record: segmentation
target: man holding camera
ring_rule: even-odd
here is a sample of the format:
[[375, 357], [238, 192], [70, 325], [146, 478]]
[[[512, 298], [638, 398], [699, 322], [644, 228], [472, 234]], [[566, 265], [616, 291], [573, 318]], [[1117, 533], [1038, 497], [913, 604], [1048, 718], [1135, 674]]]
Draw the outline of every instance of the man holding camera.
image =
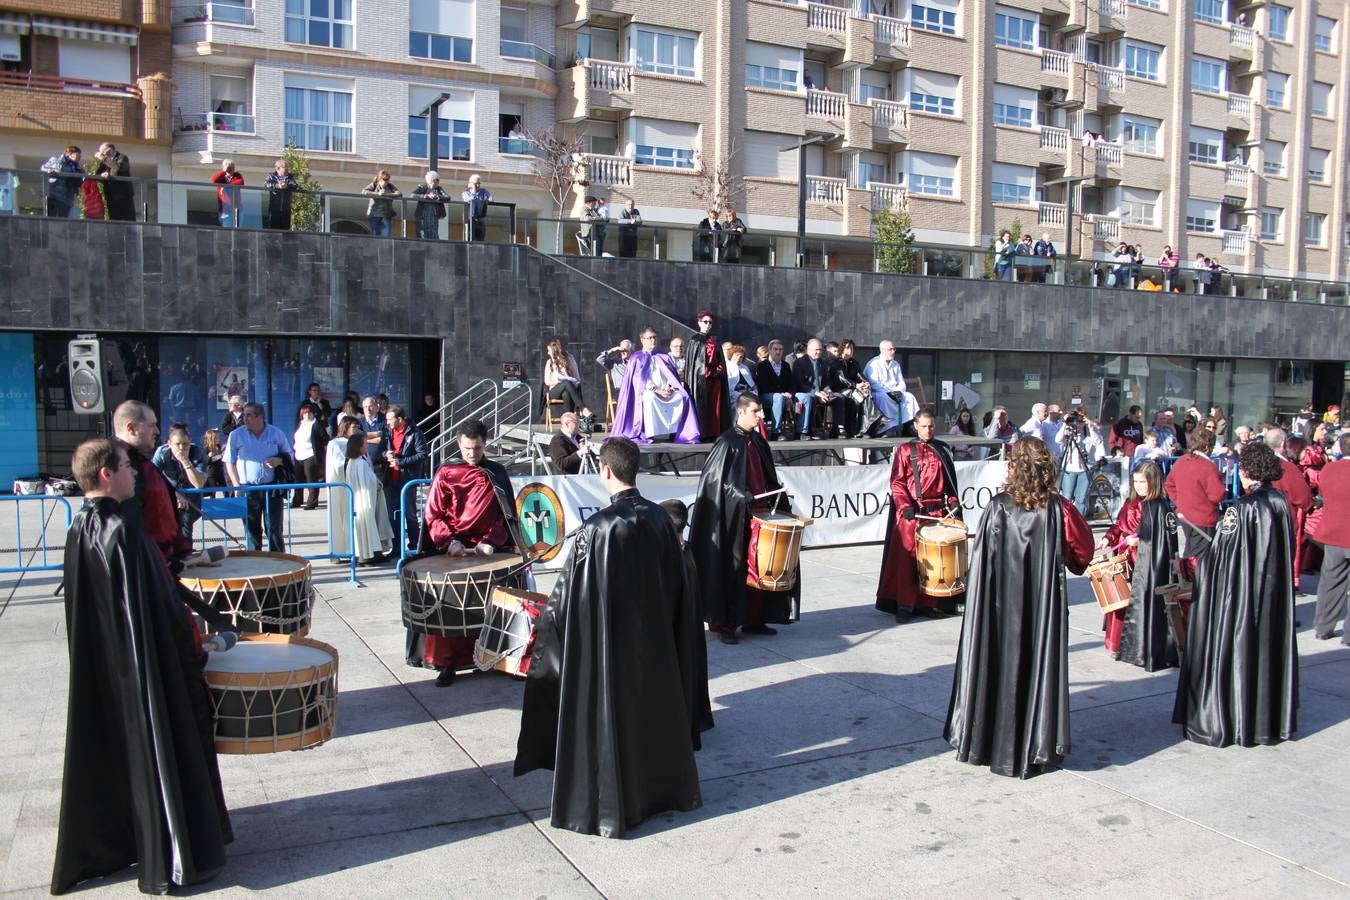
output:
[[594, 455], [596, 447], [587, 443], [587, 436], [580, 431], [580, 421], [576, 412], [565, 412], [559, 418], [559, 430], [552, 438], [548, 447], [548, 455], [555, 474], [579, 474], [587, 457]]
[[1098, 426], [1081, 411], [1075, 409], [1066, 418], [1055, 439], [1057, 444], [1062, 446], [1060, 488], [1061, 494], [1072, 501], [1080, 514], [1086, 517], [1088, 513], [1088, 490], [1091, 480], [1091, 472], [1103, 455], [1103, 444]]

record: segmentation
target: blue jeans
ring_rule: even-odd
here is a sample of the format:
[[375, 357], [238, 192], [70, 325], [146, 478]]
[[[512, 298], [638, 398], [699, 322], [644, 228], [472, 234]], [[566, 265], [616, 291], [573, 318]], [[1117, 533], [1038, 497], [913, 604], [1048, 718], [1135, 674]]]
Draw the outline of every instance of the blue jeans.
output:
[[1011, 262], [997, 262], [995, 265], [995, 274], [996, 280], [1009, 281], [1013, 281], [1013, 267]]
[[772, 419], [772, 424], [771, 433], [776, 434], [781, 433], [782, 427], [784, 409], [787, 399], [780, 393], [775, 393], [770, 395], [766, 398], [762, 398], [767, 404], [770, 410]]
[[809, 431], [812, 411], [815, 399], [814, 393], [795, 393], [796, 400], [804, 405], [799, 420], [799, 434], [806, 435]]
[[371, 236], [389, 236], [391, 232], [391, 222], [389, 218], [383, 217], [368, 217], [368, 223]]
[[237, 210], [234, 207], [222, 209], [219, 214], [219, 220], [222, 227], [227, 227], [231, 228], [238, 227], [238, 221]]
[[1079, 472], [1065, 471], [1062, 473], [1060, 488], [1062, 495], [1071, 500], [1080, 513], [1086, 516], [1088, 512], [1087, 506], [1088, 490], [1091, 479], [1090, 472]]

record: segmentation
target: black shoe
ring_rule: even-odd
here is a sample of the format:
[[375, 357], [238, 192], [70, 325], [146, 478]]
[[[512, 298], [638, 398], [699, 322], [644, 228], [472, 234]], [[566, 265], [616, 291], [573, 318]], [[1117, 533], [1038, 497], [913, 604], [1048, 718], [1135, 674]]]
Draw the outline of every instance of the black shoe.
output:
[[937, 607], [925, 607], [920, 609], [920, 612], [925, 616], [931, 619], [935, 619], [942, 618], [944, 614]]
[[777, 635], [778, 631], [774, 628], [763, 624], [742, 625], [741, 631], [746, 634], [769, 636]]
[[1317, 634], [1313, 636], [1319, 640], [1330, 640], [1335, 636], [1334, 631], [1326, 634]]
[[894, 616], [895, 621], [901, 624], [908, 623], [913, 618], [914, 612], [913, 607], [897, 606]]
[[735, 634], [730, 632], [724, 632], [719, 634], [719, 637], [722, 643], [734, 645], [739, 643], [739, 640]]
[[453, 668], [448, 667], [438, 669], [439, 674], [434, 684], [438, 687], [447, 687], [453, 684], [456, 674]]
[[788, 440], [787, 436], [781, 433], [777, 433], [773, 436], [773, 440], [780, 442]]
[[313, 511], [317, 509], [317, 504], [313, 505], [306, 504], [301, 507], [305, 510]]

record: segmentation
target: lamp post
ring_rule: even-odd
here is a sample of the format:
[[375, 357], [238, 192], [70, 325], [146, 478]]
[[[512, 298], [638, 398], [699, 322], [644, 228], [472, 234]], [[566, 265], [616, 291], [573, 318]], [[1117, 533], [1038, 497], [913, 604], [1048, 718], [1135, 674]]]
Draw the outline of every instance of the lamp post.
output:
[[1097, 180], [1095, 175], [1083, 175], [1081, 176], [1065, 176], [1043, 182], [1043, 186], [1062, 184], [1066, 185], [1066, 226], [1065, 253], [1066, 258], [1071, 258], [1073, 254], [1074, 189], [1079, 183]]
[[450, 99], [450, 94], [442, 93], [435, 99], [420, 113], [428, 119], [428, 170], [437, 170], [439, 157], [438, 153], [439, 145], [438, 136], [440, 116], [439, 118], [439, 110], [442, 104]]
[[804, 148], [811, 145], [828, 142], [842, 136], [834, 133], [826, 133], [807, 139], [800, 139], [796, 144], [780, 149], [779, 153], [797, 151], [798, 155], [798, 180], [799, 184], [796, 253], [796, 265], [800, 268], [805, 266], [806, 203], [807, 179]]

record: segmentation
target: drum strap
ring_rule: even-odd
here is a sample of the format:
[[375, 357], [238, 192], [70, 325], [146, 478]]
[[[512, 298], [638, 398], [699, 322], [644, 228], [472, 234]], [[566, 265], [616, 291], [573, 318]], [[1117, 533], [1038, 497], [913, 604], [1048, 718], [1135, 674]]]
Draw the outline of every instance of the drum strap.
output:
[[910, 443], [913, 485], [913, 494], [916, 506], [921, 512], [923, 508], [923, 500], [920, 471], [918, 441], [916, 440]]

